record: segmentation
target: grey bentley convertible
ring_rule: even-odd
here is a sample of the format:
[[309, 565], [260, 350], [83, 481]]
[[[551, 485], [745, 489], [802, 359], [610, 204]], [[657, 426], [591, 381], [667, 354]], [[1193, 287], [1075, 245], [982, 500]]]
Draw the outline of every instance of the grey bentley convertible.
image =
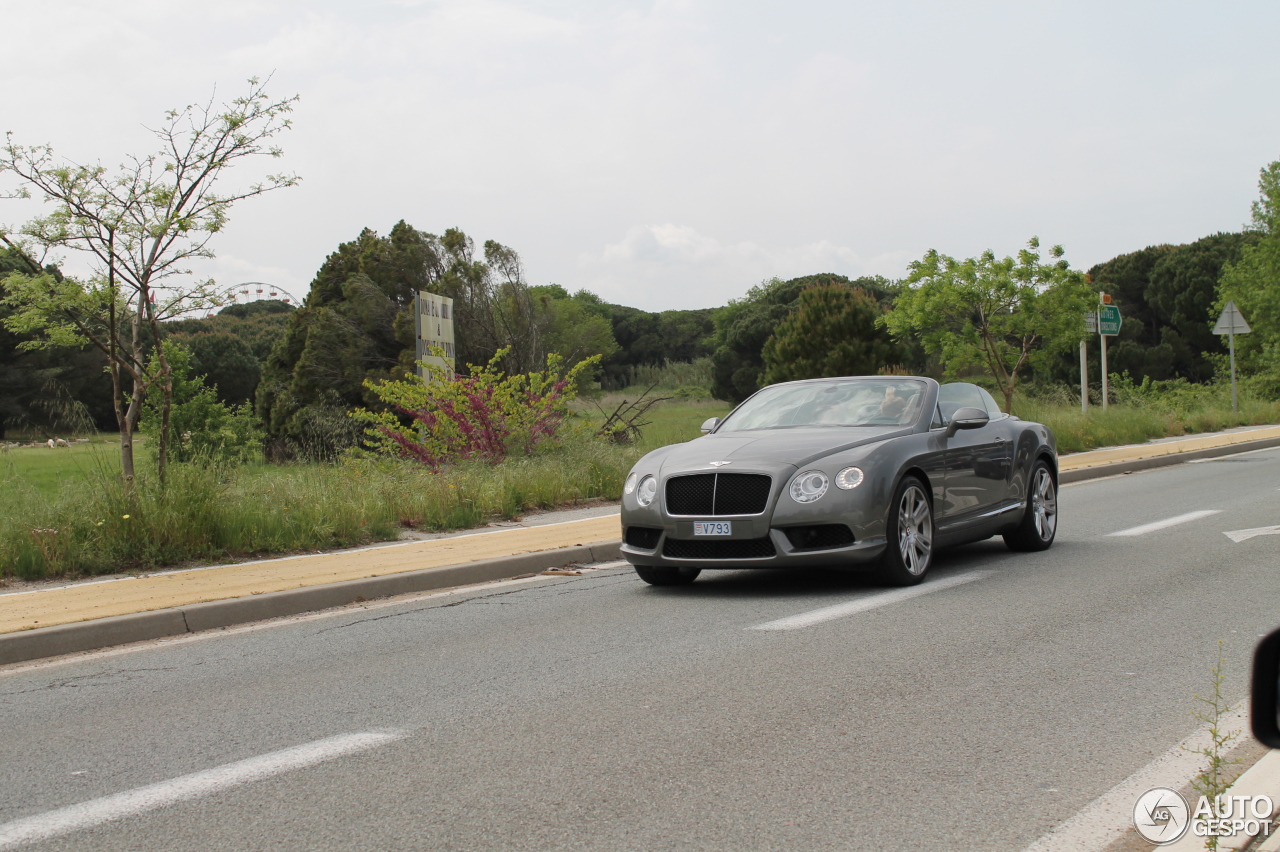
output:
[[1012, 550], [1035, 551], [1051, 547], [1057, 527], [1057, 458], [1055, 437], [1047, 427], [1002, 413], [990, 394], [976, 385], [897, 376], [818, 379], [773, 385], [760, 390], [722, 419], [703, 423], [704, 437], [652, 451], [636, 464], [625, 482], [622, 504], [623, 553], [644, 581], [658, 586], [691, 583], [704, 568], [870, 565], [890, 584], [909, 585], [923, 581], [937, 548], [1001, 535]]

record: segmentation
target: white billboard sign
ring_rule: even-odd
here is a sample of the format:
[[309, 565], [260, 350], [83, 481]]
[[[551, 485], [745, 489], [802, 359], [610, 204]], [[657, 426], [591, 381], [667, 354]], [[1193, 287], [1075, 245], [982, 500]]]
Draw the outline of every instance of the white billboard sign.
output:
[[[449, 377], [453, 377], [456, 356], [454, 331], [453, 298], [418, 290], [415, 294], [415, 323], [417, 334], [416, 356], [418, 360], [444, 369]], [[431, 347], [437, 347], [444, 351], [444, 357], [432, 354]], [[427, 371], [419, 367], [419, 373], [424, 379], [428, 378]]]

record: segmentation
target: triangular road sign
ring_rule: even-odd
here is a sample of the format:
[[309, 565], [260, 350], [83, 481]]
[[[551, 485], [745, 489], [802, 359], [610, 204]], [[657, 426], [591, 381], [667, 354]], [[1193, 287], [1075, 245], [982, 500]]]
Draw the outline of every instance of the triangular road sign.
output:
[[1233, 301], [1228, 301], [1212, 332], [1218, 335], [1251, 333], [1251, 329]]

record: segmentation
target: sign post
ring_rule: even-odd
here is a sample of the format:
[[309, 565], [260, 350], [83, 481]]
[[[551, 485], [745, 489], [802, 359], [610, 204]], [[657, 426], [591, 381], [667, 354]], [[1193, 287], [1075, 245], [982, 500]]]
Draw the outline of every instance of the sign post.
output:
[[1250, 333], [1251, 329], [1233, 301], [1228, 301], [1213, 330], [1216, 335], [1228, 334], [1229, 338], [1233, 412], [1238, 412], [1236, 373], [1234, 338], [1235, 334], [1243, 334]]
[[1100, 294], [1100, 301], [1098, 315], [1098, 329], [1101, 340], [1102, 401], [1103, 411], [1107, 410], [1109, 400], [1107, 352], [1107, 337], [1119, 335], [1122, 320], [1118, 306], [1110, 304], [1112, 298], [1106, 294]]
[[[1089, 407], [1087, 359], [1087, 337], [1081, 339], [1079, 352], [1080, 356], [1080, 378], [1082, 413], [1087, 415]], [[1096, 312], [1086, 312], [1085, 317], [1085, 325], [1084, 330], [1087, 335], [1096, 334], [1098, 327], [1097, 322], [1098, 316]]]

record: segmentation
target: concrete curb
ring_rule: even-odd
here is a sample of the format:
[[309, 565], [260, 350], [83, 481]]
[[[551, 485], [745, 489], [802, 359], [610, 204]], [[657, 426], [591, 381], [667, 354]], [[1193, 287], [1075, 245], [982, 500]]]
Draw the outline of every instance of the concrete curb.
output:
[[[369, 578], [112, 617], [0, 635], [0, 666], [230, 626], [331, 608], [370, 599], [509, 579], [572, 563], [587, 563], [621, 559], [620, 541], [606, 541]], [[1269, 438], [1216, 447], [1061, 471], [1058, 480], [1065, 484], [1280, 446], [1280, 438]]]
[[0, 666], [15, 663], [219, 628], [347, 605], [362, 600], [510, 579], [573, 563], [589, 563], [620, 559], [620, 541], [607, 541], [356, 580], [125, 615], [0, 635]]
[[1179, 464], [1195, 460], [1219, 457], [1257, 450], [1280, 447], [1280, 438], [1267, 438], [1253, 441], [1243, 442], [1216, 447], [1168, 454], [1141, 459], [1108, 463], [1083, 468], [1061, 471], [1058, 480], [1063, 484]]

